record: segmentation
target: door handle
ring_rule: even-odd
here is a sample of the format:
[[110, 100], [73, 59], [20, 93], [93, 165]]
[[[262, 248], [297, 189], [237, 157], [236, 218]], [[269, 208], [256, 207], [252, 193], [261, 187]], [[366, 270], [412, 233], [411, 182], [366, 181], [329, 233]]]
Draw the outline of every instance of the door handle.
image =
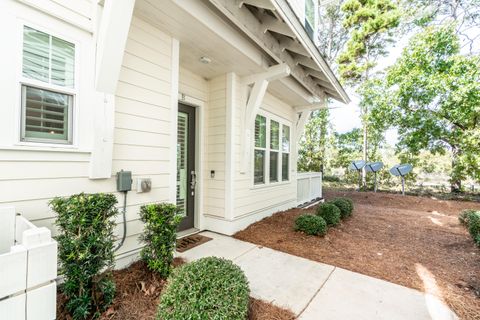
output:
[[196, 172], [192, 170], [191, 173], [191, 184], [190, 182], [191, 195], [194, 196], [195, 194], [195, 189], [197, 181]]

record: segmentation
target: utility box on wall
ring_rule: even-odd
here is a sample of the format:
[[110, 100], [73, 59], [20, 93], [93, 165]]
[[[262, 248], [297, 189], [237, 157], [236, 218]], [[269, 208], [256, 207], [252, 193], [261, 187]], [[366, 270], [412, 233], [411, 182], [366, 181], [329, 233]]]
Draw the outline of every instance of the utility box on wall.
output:
[[123, 192], [130, 191], [131, 191], [132, 185], [132, 175], [131, 171], [126, 171], [120, 170], [122, 171], [117, 172], [117, 191]]

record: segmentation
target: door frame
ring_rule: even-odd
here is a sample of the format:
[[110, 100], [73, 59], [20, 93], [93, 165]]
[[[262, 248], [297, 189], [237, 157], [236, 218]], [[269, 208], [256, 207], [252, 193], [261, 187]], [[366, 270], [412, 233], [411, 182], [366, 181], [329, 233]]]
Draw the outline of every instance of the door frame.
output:
[[[204, 139], [204, 108], [205, 102], [201, 100], [179, 92], [177, 104], [176, 115], [178, 112], [178, 104], [183, 104], [194, 108], [195, 112], [195, 169], [197, 177], [197, 181], [194, 202], [194, 228], [201, 230], [205, 229], [204, 228], [203, 205], [203, 189], [204, 191], [203, 174], [204, 170], [203, 165], [204, 151], [203, 153]], [[175, 127], [175, 142], [177, 139], [177, 127]], [[176, 156], [175, 158], [175, 169], [176, 167]]]

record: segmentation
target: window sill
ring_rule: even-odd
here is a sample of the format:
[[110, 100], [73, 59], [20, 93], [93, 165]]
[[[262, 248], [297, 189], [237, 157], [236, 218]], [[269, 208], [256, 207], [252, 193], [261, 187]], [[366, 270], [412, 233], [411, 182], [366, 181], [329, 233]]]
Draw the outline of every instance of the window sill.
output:
[[290, 180], [286, 181], [271, 183], [267, 184], [263, 184], [253, 185], [250, 189], [250, 190], [254, 190], [271, 188], [283, 186], [293, 183], [292, 182], [291, 178]]
[[19, 142], [14, 145], [2, 146], [0, 144], [0, 150], [24, 151], [38, 151], [57, 152], [80, 153], [87, 154], [92, 152], [89, 150], [80, 150], [77, 146], [71, 145], [66, 145], [41, 143], [37, 143]]

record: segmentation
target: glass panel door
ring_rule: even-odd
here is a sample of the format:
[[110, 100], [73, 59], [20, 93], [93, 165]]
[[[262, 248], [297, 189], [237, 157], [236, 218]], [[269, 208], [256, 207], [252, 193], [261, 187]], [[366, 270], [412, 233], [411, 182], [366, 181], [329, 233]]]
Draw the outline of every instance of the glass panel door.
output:
[[179, 226], [179, 230], [186, 230], [194, 227], [194, 212], [195, 202], [194, 200], [196, 189], [195, 154], [195, 108], [188, 106], [179, 104], [177, 127], [177, 148], [176, 203], [179, 209], [179, 213], [183, 218]]
[[188, 139], [188, 114], [180, 112], [178, 114], [177, 147], [177, 187], [176, 199], [177, 205], [179, 209], [179, 214], [185, 217], [187, 209], [187, 171]]

